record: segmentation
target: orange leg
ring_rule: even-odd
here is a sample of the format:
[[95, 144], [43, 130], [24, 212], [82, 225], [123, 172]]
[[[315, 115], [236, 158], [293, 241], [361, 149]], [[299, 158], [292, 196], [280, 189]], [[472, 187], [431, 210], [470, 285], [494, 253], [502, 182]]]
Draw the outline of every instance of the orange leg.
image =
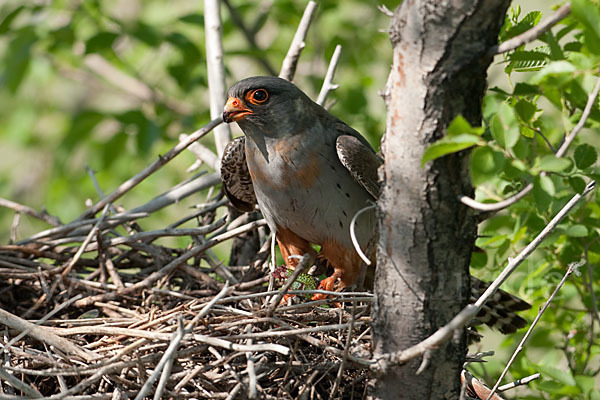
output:
[[314, 259], [316, 252], [307, 241], [301, 238], [290, 230], [288, 229], [277, 226], [277, 241], [285, 263], [288, 268], [293, 269], [297, 266], [299, 259], [291, 256], [296, 255], [300, 257], [307, 253]]
[[[290, 269], [295, 269], [300, 260], [295, 257], [289, 257], [294, 255], [301, 256], [307, 253], [310, 254], [313, 259], [316, 257], [316, 252], [307, 241], [301, 238], [290, 230], [288, 229], [277, 226], [277, 241], [286, 266]], [[289, 298], [295, 297], [294, 295], [286, 294], [282, 300], [281, 304], [286, 304]]]
[[[353, 249], [348, 249], [340, 245], [334, 241], [328, 241], [323, 244], [321, 253], [327, 259], [334, 269], [334, 273], [330, 276], [320, 282], [318, 289], [330, 291], [339, 291], [355, 283], [359, 274], [361, 259]], [[318, 300], [327, 298], [327, 296], [322, 294], [315, 294], [312, 300]]]

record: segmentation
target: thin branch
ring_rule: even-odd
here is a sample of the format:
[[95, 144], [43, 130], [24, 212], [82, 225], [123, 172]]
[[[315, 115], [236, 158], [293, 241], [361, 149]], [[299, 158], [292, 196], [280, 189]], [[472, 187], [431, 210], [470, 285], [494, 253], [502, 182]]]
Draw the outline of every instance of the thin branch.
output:
[[266, 311], [266, 316], [272, 316], [276, 308], [279, 304], [293, 283], [294, 283], [301, 273], [303, 273], [309, 266], [311, 264], [312, 258], [309, 254], [304, 254], [292, 274], [281, 289], [276, 296], [272, 298], [268, 307]]
[[155, 282], [165, 276], [188, 260], [204, 252], [217, 244], [248, 231], [255, 229], [266, 224], [265, 220], [261, 219], [224, 233], [208, 240], [200, 245], [195, 246], [187, 252], [170, 262], [159, 270], [154, 272], [144, 279], [136, 283], [121, 290], [87, 297], [75, 302], [75, 307], [85, 307], [90, 305], [97, 301], [105, 301], [112, 300], [118, 297], [131, 294], [137, 291], [148, 287]]
[[355, 319], [356, 303], [354, 300], [352, 303], [351, 318], [349, 324], [347, 336], [342, 358], [338, 371], [334, 385], [331, 391], [331, 398], [334, 398], [340, 386], [342, 380], [344, 368], [348, 357], [349, 351], [351, 344], [354, 325]]
[[581, 118], [571, 132], [566, 136], [564, 141], [556, 153], [556, 157], [562, 157], [576, 136], [581, 130], [584, 126], [590, 114], [598, 96], [600, 92], [600, 78], [599, 76], [592, 91], [588, 96], [587, 102], [584, 108]]
[[104, 219], [110, 207], [110, 203], [105, 205], [100, 217], [97, 222], [92, 228], [83, 242], [76, 253], [67, 265], [66, 265], [61, 273], [61, 277], [66, 277], [77, 262], [80, 258], [89, 243], [95, 235]]
[[58, 336], [45, 327], [38, 326], [13, 314], [7, 312], [0, 308], [0, 323], [18, 331], [27, 331], [28, 335], [42, 342], [55, 347], [68, 354], [80, 357], [84, 360], [91, 361], [98, 357], [97, 355], [75, 344], [68, 340]]
[[305, 46], [304, 40], [306, 37], [308, 29], [314, 16], [317, 5], [317, 3], [310, 0], [306, 7], [303, 15], [290, 47], [286, 56], [285, 56], [279, 76], [281, 78], [291, 81], [295, 73], [296, 68], [301, 52]]
[[384, 370], [389, 367], [389, 363], [396, 364], [403, 364], [411, 360], [424, 354], [426, 351], [438, 349], [440, 345], [452, 337], [454, 330], [461, 328], [469, 322], [479, 311], [485, 303], [497, 290], [500, 286], [514, 271], [542, 242], [555, 228], [560, 222], [577, 204], [581, 199], [595, 188], [595, 182], [591, 181], [587, 186], [583, 193], [574, 195], [572, 199], [563, 207], [535, 239], [528, 245], [514, 258], [509, 258], [509, 263], [502, 272], [487, 289], [481, 297], [473, 304], [469, 304], [462, 310], [448, 323], [439, 329], [433, 334], [421, 342], [407, 349], [394, 353], [388, 353], [375, 360], [374, 369]]
[[337, 89], [339, 85], [333, 84], [333, 80], [339, 59], [342, 50], [342, 46], [338, 44], [335, 49], [330, 61], [328, 69], [320, 92], [317, 99], [316, 103], [323, 106], [327, 96], [330, 91]]
[[536, 317], [518, 345], [500, 376], [491, 391], [486, 400], [490, 400], [495, 392], [497, 391], [503, 378], [507, 374], [508, 370], [516, 358], [519, 353], [523, 350], [523, 346], [543, 314], [568, 278], [580, 264], [572, 263], [567, 270], [562, 279], [548, 299], [540, 309]]
[[[143, 400], [150, 391], [154, 382], [161, 374], [161, 372], [168, 362], [176, 352], [179, 345], [184, 336], [185, 331], [181, 317], [178, 320], [178, 330], [173, 336], [168, 348], [164, 353], [161, 359], [155, 368], [153, 372], [146, 381], [135, 398], [135, 400]], [[161, 397], [153, 397], [156, 399]]]
[[[461, 196], [460, 201], [467, 206], [479, 211], [489, 212], [494, 211], [498, 211], [508, 207], [518, 201], [529, 193], [534, 187], [533, 183], [530, 183], [516, 194], [502, 201], [495, 203], [481, 203], [467, 196]], [[600, 90], [600, 76], [597, 80], [593, 90], [588, 96], [588, 100], [578, 123], [566, 137], [563, 143], [556, 153], [556, 157], [562, 157], [576, 136], [584, 126], [589, 116], [599, 94]]]
[[[219, 173], [219, 167], [220, 161], [218, 156], [211, 150], [209, 148], [198, 142], [194, 142], [189, 146], [189, 150], [195, 155], [198, 160], [204, 163]], [[179, 137], [180, 142], [186, 140], [187, 136], [188, 135], [182, 134]]]
[[3, 368], [0, 365], [0, 378], [13, 387], [18, 390], [21, 391], [30, 398], [42, 398], [43, 396], [39, 391], [32, 386], [20, 380], [13, 375], [9, 373]]
[[150, 175], [166, 164], [197, 140], [204, 136], [217, 126], [223, 123], [222, 117], [214, 119], [195, 132], [189, 135], [185, 141], [180, 142], [168, 151], [165, 155], [161, 156], [155, 161], [139, 173], [123, 183], [113, 192], [91, 207], [78, 217], [77, 221], [87, 218], [101, 210], [107, 203], [112, 203], [141, 182]]
[[0, 207], [4, 207], [9, 208], [19, 213], [29, 215], [36, 218], [48, 223], [53, 226], [57, 227], [62, 225], [62, 223], [57, 217], [49, 215], [46, 211], [39, 212], [30, 207], [17, 203], [13, 201], [2, 198], [0, 198]]
[[[222, 34], [222, 27], [220, 11], [220, 0], [204, 0], [205, 41], [206, 47], [207, 70], [209, 91], [210, 95], [210, 112], [211, 118], [217, 118], [222, 115], [224, 106], [226, 101], [225, 70], [223, 59]], [[231, 133], [229, 125], [226, 124], [215, 127], [214, 132], [215, 142], [217, 150], [217, 154], [221, 156], [225, 147], [231, 140]]]
[[538, 38], [556, 24], [569, 15], [571, 8], [570, 3], [567, 3], [562, 6], [551, 16], [525, 32], [506, 41], [499, 45], [496, 45], [489, 49], [489, 54], [492, 55], [504, 53], [515, 49]]

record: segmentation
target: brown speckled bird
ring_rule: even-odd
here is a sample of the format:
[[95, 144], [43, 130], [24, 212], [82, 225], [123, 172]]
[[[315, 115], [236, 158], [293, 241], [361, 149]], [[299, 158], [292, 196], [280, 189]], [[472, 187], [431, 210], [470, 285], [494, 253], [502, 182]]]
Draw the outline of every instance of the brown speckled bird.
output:
[[[321, 245], [321, 254], [334, 268], [334, 274], [322, 281], [319, 288], [327, 290], [340, 290], [354, 283], [358, 276], [361, 260], [352, 243], [350, 233], [350, 222], [358, 211], [375, 202], [380, 192], [377, 170], [383, 161], [361, 135], [314, 102], [291, 82], [275, 77], [260, 76], [244, 79], [231, 87], [223, 115], [225, 123], [237, 122], [245, 135], [233, 140], [225, 149], [221, 166], [221, 176], [225, 193], [235, 207], [243, 211], [251, 211], [257, 203], [271, 229], [275, 234], [287, 267], [294, 268], [298, 260], [292, 255], [315, 254], [311, 244]], [[527, 303], [503, 291], [499, 291], [477, 317], [477, 322], [497, 327], [506, 334], [524, 326], [526, 322], [514, 312], [530, 308]], [[375, 236], [376, 223], [374, 210], [368, 210], [357, 219], [355, 231], [358, 242], [363, 250], [367, 250]], [[484, 289], [486, 285], [473, 277], [472, 286], [472, 303]]]

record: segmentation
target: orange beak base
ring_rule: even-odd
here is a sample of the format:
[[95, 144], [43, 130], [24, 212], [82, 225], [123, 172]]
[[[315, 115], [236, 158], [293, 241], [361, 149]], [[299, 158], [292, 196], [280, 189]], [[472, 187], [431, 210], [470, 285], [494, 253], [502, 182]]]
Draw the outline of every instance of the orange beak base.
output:
[[230, 97], [227, 102], [224, 108], [223, 116], [223, 120], [227, 123], [235, 122], [241, 119], [245, 116], [252, 113], [252, 111], [244, 107], [242, 101], [235, 97]]

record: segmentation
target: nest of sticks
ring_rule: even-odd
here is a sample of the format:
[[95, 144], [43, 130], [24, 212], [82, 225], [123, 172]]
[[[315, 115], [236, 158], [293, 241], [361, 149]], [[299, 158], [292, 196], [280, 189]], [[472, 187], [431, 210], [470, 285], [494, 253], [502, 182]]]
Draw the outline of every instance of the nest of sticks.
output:
[[[10, 245], [0, 246], [0, 318], [4, 356], [0, 379], [1, 398], [36, 398], [43, 397], [77, 399], [162, 398], [262, 398], [293, 399], [364, 398], [369, 378], [369, 362], [372, 349], [369, 318], [372, 295], [368, 293], [337, 293], [324, 300], [312, 301], [309, 296], [316, 290], [291, 290], [291, 277], [283, 287], [273, 287], [270, 238], [264, 221], [253, 214], [217, 219], [218, 210], [227, 206], [220, 194], [191, 211], [188, 216], [159, 231], [143, 231], [137, 221], [179, 198], [168, 195], [182, 188], [190, 193], [219, 183], [210, 175], [200, 175], [133, 210], [114, 210], [108, 203], [98, 218], [88, 212], [72, 223], [62, 224], [46, 214], [36, 216], [54, 222], [55, 227]], [[225, 266], [215, 255], [212, 246], [232, 240], [233, 258], [247, 258], [245, 265]], [[155, 243], [158, 238], [187, 235], [189, 246], [183, 249]], [[283, 302], [283, 293], [296, 295]]]

